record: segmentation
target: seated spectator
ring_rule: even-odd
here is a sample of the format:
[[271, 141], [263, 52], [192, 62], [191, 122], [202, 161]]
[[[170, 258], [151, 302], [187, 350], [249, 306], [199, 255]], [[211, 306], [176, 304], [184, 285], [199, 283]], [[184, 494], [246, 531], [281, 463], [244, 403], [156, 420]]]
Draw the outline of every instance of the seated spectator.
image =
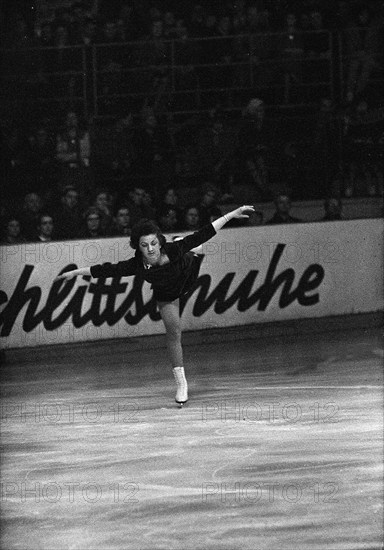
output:
[[72, 186], [67, 186], [64, 190], [61, 197], [61, 202], [54, 215], [57, 239], [74, 239], [78, 238], [81, 227], [81, 217], [79, 205], [79, 194], [76, 188]]
[[142, 204], [145, 211], [148, 219], [155, 219], [156, 217], [156, 209], [153, 204], [153, 197], [152, 193], [147, 190], [145, 190]]
[[110, 229], [109, 236], [130, 236], [132, 227], [131, 222], [131, 218], [129, 206], [123, 203], [116, 207], [112, 225]]
[[24, 199], [22, 211], [20, 212], [19, 217], [24, 236], [28, 241], [32, 241], [36, 240], [37, 234], [37, 228], [39, 221], [39, 217], [42, 210], [43, 204], [41, 197], [36, 193], [32, 193], [27, 194]]
[[342, 220], [342, 202], [340, 198], [335, 197], [331, 197], [324, 200], [324, 208], [325, 214], [321, 221], [335, 221]]
[[142, 110], [142, 121], [134, 136], [134, 148], [136, 152], [136, 159], [135, 168], [138, 174], [148, 177], [155, 176], [157, 182], [161, 183], [168, 180], [170, 175], [170, 157], [171, 143], [168, 131], [160, 126], [153, 108], [148, 107]]
[[113, 198], [111, 194], [108, 189], [101, 188], [96, 191], [95, 198], [92, 205], [98, 209], [100, 217], [100, 229], [104, 234], [108, 233], [113, 220], [112, 208]]
[[19, 218], [16, 216], [8, 215], [2, 222], [3, 228], [1, 242], [2, 245], [14, 245], [26, 242], [25, 238], [21, 232], [21, 226]]
[[249, 190], [251, 200], [258, 202], [267, 201], [271, 199], [271, 191], [268, 187], [267, 168], [265, 164], [264, 156], [259, 154], [258, 150], [248, 150], [243, 153], [239, 152], [236, 165], [234, 168], [232, 178], [232, 190], [237, 196], [236, 188], [244, 188], [245, 185]]
[[196, 231], [201, 228], [200, 214], [199, 209], [196, 205], [190, 205], [185, 208], [184, 214], [183, 225], [183, 229], [187, 231]]
[[146, 200], [147, 190], [143, 187], [137, 184], [129, 192], [129, 199], [127, 203], [130, 211], [131, 216], [131, 220], [132, 226], [136, 224], [139, 221], [144, 218], [149, 219], [156, 219], [156, 214], [155, 210], [152, 206], [148, 205], [148, 200]]
[[[26, 190], [26, 186], [30, 184], [28, 173], [28, 166], [26, 160], [26, 153], [28, 149], [28, 144], [22, 131], [18, 124], [12, 121], [8, 122], [2, 121], [0, 129], [1, 131], [0, 139], [1, 149], [0, 161], [1, 177], [1, 197], [2, 201], [9, 201], [11, 204], [18, 205], [25, 195]], [[6, 186], [2, 185], [4, 181], [8, 184]]]
[[160, 197], [160, 208], [167, 206], [172, 206], [176, 212], [177, 222], [177, 227], [178, 229], [181, 225], [182, 213], [182, 209], [178, 205], [178, 196], [174, 187], [172, 186], [168, 186]]
[[44, 212], [40, 214], [37, 229], [37, 241], [44, 242], [49, 242], [53, 240], [54, 227], [53, 218], [49, 213]]
[[40, 123], [29, 137], [29, 149], [26, 155], [27, 162], [31, 180], [34, 189], [44, 196], [47, 201], [51, 200], [54, 194], [56, 181], [57, 168], [55, 160], [55, 147], [54, 142], [45, 124]]
[[203, 177], [214, 178], [217, 182], [226, 170], [234, 154], [237, 147], [237, 131], [226, 119], [223, 113], [216, 111], [212, 116], [207, 127], [202, 129], [196, 138], [196, 151], [199, 171]]
[[208, 183], [203, 186], [202, 192], [202, 196], [199, 204], [200, 218], [200, 222], [202, 226], [207, 224], [222, 216], [222, 213], [220, 209], [217, 205], [217, 201], [219, 194], [219, 190], [213, 185]]
[[79, 232], [78, 237], [84, 239], [93, 239], [103, 237], [105, 236], [105, 231], [103, 230], [101, 221], [102, 221], [101, 211], [95, 206], [91, 206], [84, 212], [83, 217], [84, 222]]
[[354, 108], [349, 110], [344, 119], [344, 125], [343, 132], [344, 136], [343, 153], [344, 169], [346, 173], [346, 185], [344, 191], [345, 197], [358, 196], [375, 196], [380, 188], [380, 179], [382, 182], [382, 144], [379, 137], [383, 135], [383, 129], [382, 116], [376, 116], [380, 113], [370, 109], [368, 103], [365, 99], [361, 98]]
[[259, 98], [253, 98], [249, 102], [244, 111], [238, 137], [239, 141], [239, 155], [245, 157], [252, 157], [257, 164], [260, 181], [260, 187], [265, 190], [269, 188], [271, 176], [270, 174], [271, 168], [276, 163], [276, 159], [281, 148], [278, 124], [274, 121], [269, 120], [266, 116], [265, 111], [265, 105], [263, 100]]
[[89, 193], [92, 188], [92, 180], [90, 170], [91, 142], [89, 132], [85, 127], [81, 127], [79, 121], [77, 114], [73, 111], [68, 111], [65, 118], [65, 124], [63, 129], [56, 135], [56, 157], [61, 168], [60, 183], [61, 188], [71, 185], [76, 188], [82, 199]]
[[295, 14], [291, 12], [286, 14], [284, 33], [280, 37], [279, 54], [282, 60], [282, 69], [284, 77], [284, 103], [295, 102], [291, 94], [293, 86], [296, 86], [302, 83], [303, 68], [302, 64], [304, 52], [303, 38], [297, 26], [297, 19]]
[[160, 228], [163, 232], [172, 232], [178, 230], [178, 222], [176, 209], [171, 205], [163, 205], [158, 212], [158, 216], [157, 220]]
[[282, 224], [299, 223], [303, 221], [291, 216], [289, 213], [291, 209], [291, 200], [287, 193], [280, 193], [276, 196], [275, 203], [276, 211], [271, 219], [266, 222], [267, 225]]
[[133, 144], [134, 133], [133, 120], [133, 116], [130, 110], [127, 110], [122, 107], [119, 119], [110, 123], [98, 125], [95, 134], [95, 138], [93, 142], [93, 163], [98, 181], [103, 182], [113, 181], [115, 185], [127, 180], [135, 160], [136, 156]]
[[263, 225], [264, 216], [262, 211], [255, 211], [249, 215], [249, 225], [254, 226], [258, 226]]
[[382, 40], [383, 24], [381, 19], [373, 17], [368, 7], [361, 5], [358, 10], [357, 17], [352, 23], [350, 27], [346, 29], [345, 34], [346, 47], [349, 61], [347, 80], [346, 101], [352, 103], [356, 97], [365, 91], [372, 73], [374, 69], [379, 67], [379, 59], [380, 45], [382, 48]]
[[161, 18], [155, 18], [151, 21], [150, 28], [150, 33], [146, 39], [136, 44], [135, 48], [132, 53], [132, 61], [134, 66], [144, 68], [136, 79], [136, 83], [138, 91], [144, 91], [157, 94], [158, 98], [166, 89], [168, 85], [169, 73], [169, 66], [171, 62], [171, 51], [169, 42], [164, 38], [164, 24]]
[[103, 23], [100, 36], [98, 40], [100, 44], [98, 51], [99, 73], [99, 83], [102, 96], [118, 93], [121, 87], [122, 77], [122, 72], [124, 60], [124, 52], [123, 48], [117, 45], [121, 40], [117, 23], [115, 20], [109, 18]]

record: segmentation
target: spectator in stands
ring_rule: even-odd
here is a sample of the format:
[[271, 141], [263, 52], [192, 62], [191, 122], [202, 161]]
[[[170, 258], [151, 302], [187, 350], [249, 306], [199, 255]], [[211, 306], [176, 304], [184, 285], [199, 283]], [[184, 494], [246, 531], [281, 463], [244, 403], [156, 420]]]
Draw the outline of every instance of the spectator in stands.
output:
[[155, 219], [156, 217], [156, 207], [154, 206], [153, 195], [148, 189], [145, 189], [142, 204], [145, 212], [148, 219]]
[[29, 149], [26, 155], [26, 160], [32, 185], [35, 190], [44, 197], [47, 202], [51, 201], [54, 195], [57, 175], [57, 165], [55, 159], [55, 144], [53, 139], [49, 132], [47, 127], [44, 123], [40, 123], [36, 127], [28, 139], [29, 145]]
[[175, 15], [173, 11], [167, 11], [164, 13], [163, 20], [163, 35], [166, 40], [169, 40], [178, 38], [176, 30], [176, 19]]
[[[252, 3], [248, 6], [244, 34], [235, 41], [236, 45], [236, 61], [247, 64], [251, 63], [251, 68], [253, 81], [260, 87], [268, 87], [276, 77], [278, 71], [277, 64], [274, 60], [276, 45], [276, 36], [271, 34], [268, 10], [259, 10], [256, 4]], [[252, 85], [249, 81], [250, 73], [249, 75], [250, 68], [248, 65], [236, 67], [236, 78], [239, 78], [239, 84], [248, 87]]]
[[76, 187], [69, 185], [62, 191], [61, 202], [54, 215], [57, 239], [74, 239], [78, 238], [81, 227], [81, 214], [79, 204], [79, 194]]
[[21, 231], [21, 225], [18, 216], [8, 215], [2, 222], [3, 227], [1, 243], [3, 245], [13, 245], [20, 244], [26, 242], [26, 240]]
[[83, 214], [83, 225], [80, 230], [78, 236], [79, 238], [90, 239], [100, 238], [105, 236], [105, 232], [102, 227], [101, 222], [101, 211], [95, 206], [90, 206]]
[[164, 37], [164, 26], [162, 18], [152, 20], [150, 33], [146, 40], [136, 45], [132, 53], [132, 60], [135, 67], [148, 68], [140, 73], [140, 79], [136, 81], [140, 90], [156, 94], [155, 104], [160, 101], [162, 95], [166, 92], [168, 84], [169, 72], [168, 66], [171, 61], [171, 53], [169, 44]]
[[179, 201], [177, 193], [173, 186], [169, 186], [165, 188], [165, 189], [162, 195], [160, 195], [160, 208], [165, 207], [171, 206], [175, 210], [176, 214], [177, 222], [177, 230], [181, 225], [182, 215], [182, 211], [179, 205]]
[[316, 118], [313, 132], [310, 139], [311, 159], [314, 175], [311, 179], [311, 182], [307, 182], [310, 187], [305, 195], [313, 197], [321, 193], [321, 199], [325, 194], [329, 194], [334, 192], [331, 188], [334, 181], [338, 174], [339, 168], [339, 151], [338, 147], [339, 141], [339, 122], [337, 116], [335, 105], [329, 97], [322, 97], [320, 100], [318, 113]]
[[82, 64], [82, 60], [79, 51], [70, 48], [71, 43], [69, 27], [64, 23], [58, 23], [54, 29], [54, 43], [55, 49], [52, 56], [48, 51], [45, 60], [46, 65], [45, 68], [47, 73], [55, 73], [53, 74], [48, 74], [47, 77], [52, 86], [51, 89], [51, 95], [55, 98], [60, 98], [64, 96], [71, 98], [76, 94], [74, 93], [76, 82], [76, 76], [70, 73], [76, 70], [81, 70]]
[[40, 45], [45, 48], [53, 47], [54, 43], [53, 38], [53, 32], [52, 23], [49, 21], [44, 21], [41, 23], [40, 30]]
[[97, 24], [95, 20], [91, 17], [86, 17], [82, 24], [81, 29], [80, 27], [79, 43], [84, 45], [88, 47], [93, 45], [97, 40]]
[[94, 200], [92, 206], [97, 207], [100, 220], [100, 231], [105, 234], [108, 233], [113, 221], [113, 198], [109, 190], [104, 188], [101, 188], [96, 191]]
[[191, 37], [196, 38], [202, 38], [207, 36], [205, 21], [206, 19], [206, 15], [202, 4], [197, 3], [193, 6], [189, 24], [190, 32]]
[[135, 132], [133, 124], [133, 116], [131, 111], [121, 107], [121, 117], [111, 123], [104, 124], [97, 126], [94, 140], [92, 148], [93, 152], [93, 161], [95, 173], [97, 180], [107, 185], [117, 188], [123, 184], [123, 182], [128, 180], [136, 158], [136, 152], [134, 146], [134, 138]]
[[[173, 44], [174, 60], [176, 67], [174, 71], [174, 85], [176, 91], [183, 90], [198, 90], [200, 86], [198, 72], [194, 64], [198, 62], [198, 58], [200, 45], [195, 41], [191, 41], [188, 29], [184, 19], [177, 19], [175, 27], [176, 40]], [[179, 94], [173, 97], [173, 99], [176, 108], [183, 109], [189, 109], [188, 97], [183, 94]]]
[[378, 56], [382, 43], [383, 21], [372, 17], [368, 7], [363, 5], [358, 9], [357, 18], [352, 21], [352, 25], [345, 30], [345, 38], [347, 53], [350, 59], [347, 80], [346, 100], [350, 103], [358, 96], [364, 92], [374, 69], [379, 67], [379, 60]]
[[200, 214], [198, 206], [194, 205], [187, 205], [184, 212], [183, 229], [187, 231], [196, 231], [201, 228]]
[[306, 57], [307, 61], [305, 68], [305, 78], [307, 82], [314, 85], [321, 82], [328, 82], [330, 77], [329, 75], [330, 69], [329, 63], [330, 51], [330, 35], [327, 31], [324, 25], [323, 16], [320, 10], [315, 9], [311, 11], [309, 20], [310, 24], [309, 33], [303, 36], [304, 53]]
[[275, 206], [276, 210], [272, 218], [266, 222], [267, 225], [282, 224], [299, 223], [303, 220], [290, 216], [291, 204], [291, 200], [288, 194], [284, 192], [282, 192], [276, 195], [275, 202]]
[[232, 183], [232, 190], [235, 195], [242, 194], [239, 190], [245, 187], [249, 189], [249, 201], [259, 202], [260, 201], [266, 201], [271, 199], [271, 192], [268, 181], [267, 167], [265, 163], [264, 156], [259, 154], [257, 150], [247, 150], [244, 152], [240, 152], [237, 158], [237, 162], [233, 170]]
[[54, 224], [52, 216], [48, 213], [42, 212], [39, 217], [37, 229], [37, 241], [42, 242], [49, 242], [53, 240], [54, 228]]
[[210, 223], [218, 218], [222, 216], [221, 208], [218, 207], [217, 202], [219, 195], [219, 190], [214, 185], [208, 182], [202, 186], [202, 195], [199, 204], [200, 224], [203, 226]]
[[111, 94], [115, 94], [120, 92], [122, 81], [122, 71], [124, 64], [124, 50], [116, 44], [120, 42], [116, 20], [108, 19], [102, 24], [101, 33], [98, 39], [100, 45], [98, 49], [99, 76], [100, 82], [101, 95], [105, 96]]
[[297, 19], [295, 14], [291, 12], [286, 14], [284, 33], [280, 36], [279, 53], [282, 59], [282, 67], [284, 78], [284, 103], [287, 104], [295, 99], [291, 95], [293, 85], [297, 87], [302, 82], [302, 76], [303, 70], [302, 63], [304, 51], [303, 39], [297, 25]]
[[198, 166], [200, 167], [200, 173], [203, 178], [208, 178], [218, 182], [222, 179], [224, 173], [228, 171], [228, 164], [232, 161], [237, 145], [237, 131], [233, 126], [229, 124], [223, 112], [215, 109], [207, 126], [201, 130], [196, 138], [196, 150]]
[[129, 200], [128, 205], [131, 216], [131, 226], [135, 225], [139, 221], [144, 218], [149, 219], [155, 219], [155, 213], [152, 207], [148, 208], [145, 204], [145, 197], [147, 190], [143, 187], [137, 184], [130, 190], [129, 195]]
[[274, 160], [279, 156], [277, 152], [281, 138], [278, 134], [278, 125], [267, 119], [265, 115], [265, 103], [259, 98], [254, 98], [249, 102], [244, 111], [242, 121], [239, 132], [239, 153], [242, 158], [248, 159], [252, 159], [258, 172], [258, 186], [266, 193], [270, 187], [270, 167], [278, 163]]
[[90, 134], [87, 128], [79, 124], [78, 114], [71, 110], [66, 113], [64, 128], [56, 135], [56, 158], [60, 166], [60, 179], [59, 184], [62, 189], [70, 185], [76, 188], [82, 199], [91, 191], [93, 186], [90, 168], [91, 146]]
[[170, 232], [178, 230], [178, 224], [177, 213], [175, 207], [171, 205], [164, 205], [159, 208], [157, 219], [159, 226], [163, 232]]
[[130, 210], [128, 204], [120, 203], [116, 208], [113, 223], [110, 229], [109, 236], [130, 236], [132, 227], [131, 220]]
[[[1, 131], [1, 146], [0, 163], [2, 180], [1, 185], [2, 200], [18, 206], [19, 202], [24, 197], [29, 180], [26, 159], [26, 153], [28, 149], [28, 144], [20, 127], [16, 122], [12, 121], [11, 122], [2, 124]], [[3, 182], [7, 183], [3, 187]]]
[[324, 216], [321, 221], [335, 221], [342, 220], [342, 202], [340, 198], [336, 197], [330, 197], [324, 200]]
[[378, 192], [382, 178], [382, 174], [380, 166], [382, 159], [382, 151], [379, 152], [377, 146], [377, 138], [380, 133], [380, 126], [382, 134], [382, 116], [375, 116], [375, 113], [370, 112], [368, 103], [365, 99], [361, 99], [357, 104], [351, 114], [345, 117], [344, 136], [345, 143], [343, 148], [348, 182], [344, 192], [346, 197], [364, 195], [374, 196]]
[[229, 13], [223, 13], [219, 16], [215, 30], [215, 36], [216, 40], [212, 42], [211, 46], [216, 66], [212, 70], [215, 80], [214, 87], [220, 88], [223, 87], [232, 87], [233, 83], [233, 70], [231, 64], [234, 52], [233, 31], [231, 18]]
[[26, 194], [24, 198], [22, 211], [20, 212], [19, 217], [24, 236], [28, 241], [32, 241], [36, 240], [37, 234], [37, 229], [39, 221], [39, 217], [41, 213], [43, 206], [43, 202], [41, 198], [37, 193], [32, 192], [27, 194]]
[[316, 186], [312, 184], [309, 186], [307, 183], [303, 150], [299, 142], [293, 141], [288, 141], [285, 144], [281, 161], [281, 176], [290, 195], [293, 200], [299, 200], [304, 197], [311, 198], [317, 198], [315, 193], [320, 194], [321, 198], [324, 196], [324, 188], [325, 182], [320, 180], [315, 183], [319, 184]]
[[70, 9], [71, 25], [70, 29], [71, 41], [73, 43], [77, 43], [81, 42], [82, 37], [84, 29], [86, 25], [89, 20], [89, 15], [88, 15], [84, 5], [81, 1], [76, 1], [71, 5]]
[[166, 129], [162, 128], [159, 124], [153, 108], [147, 107], [143, 109], [141, 127], [137, 129], [134, 138], [134, 146], [137, 161], [135, 165], [135, 169], [140, 175], [148, 177], [155, 177], [159, 185], [163, 182], [168, 180], [170, 175], [170, 156], [171, 144], [169, 135]]
[[246, 32], [247, 15], [246, 8], [246, 4], [245, 0], [238, 0], [233, 2], [231, 6], [232, 12], [232, 22], [234, 34], [245, 34]]
[[[133, 3], [125, 3], [121, 5], [118, 17], [118, 24], [121, 30], [120, 31], [122, 41], [132, 41], [139, 40], [145, 37], [145, 22], [139, 12], [138, 6]], [[110, 6], [108, 3], [109, 13], [110, 11]]]

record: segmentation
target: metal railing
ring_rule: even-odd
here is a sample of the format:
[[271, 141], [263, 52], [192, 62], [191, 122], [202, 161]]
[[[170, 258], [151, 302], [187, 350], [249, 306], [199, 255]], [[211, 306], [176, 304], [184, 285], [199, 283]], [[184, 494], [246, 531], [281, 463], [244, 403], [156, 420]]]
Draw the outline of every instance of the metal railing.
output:
[[[61, 48], [2, 49], [3, 67], [3, 105], [11, 107], [21, 99], [31, 106], [49, 104], [62, 106], [63, 104], [80, 107], [84, 115], [91, 113], [98, 117], [116, 116], [124, 103], [132, 106], [134, 111], [139, 112], [143, 104], [150, 102], [162, 112], [175, 114], [205, 112], [219, 103], [229, 109], [241, 109], [250, 97], [261, 93], [270, 105], [312, 105], [318, 101], [320, 95], [335, 98], [334, 41], [331, 31], [298, 34], [304, 45], [301, 52], [290, 49], [285, 33], [266, 33], [207, 38], [193, 38], [155, 42], [150, 40], [123, 43], [68, 46]], [[307, 55], [306, 40], [315, 38], [323, 40], [323, 51], [318, 55]], [[35, 59], [33, 67], [24, 61], [25, 71], [20, 70], [20, 64], [11, 60], [27, 54]], [[32, 84], [31, 73], [38, 77]]]

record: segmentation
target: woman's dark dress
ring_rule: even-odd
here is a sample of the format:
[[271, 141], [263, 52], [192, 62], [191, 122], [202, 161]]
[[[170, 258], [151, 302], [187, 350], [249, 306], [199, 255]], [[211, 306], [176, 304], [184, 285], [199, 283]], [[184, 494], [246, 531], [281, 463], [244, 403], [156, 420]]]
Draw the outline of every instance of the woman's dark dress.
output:
[[162, 249], [169, 259], [169, 263], [160, 266], [156, 266], [146, 269], [140, 251], [136, 250], [135, 257], [115, 264], [107, 263], [91, 266], [91, 275], [96, 278], [103, 277], [117, 277], [137, 275], [142, 276], [146, 282], [151, 283], [155, 300], [163, 302], [172, 302], [187, 292], [197, 279], [202, 259], [203, 258], [189, 251], [210, 239], [217, 233], [211, 223], [198, 231], [178, 241], [166, 243]]

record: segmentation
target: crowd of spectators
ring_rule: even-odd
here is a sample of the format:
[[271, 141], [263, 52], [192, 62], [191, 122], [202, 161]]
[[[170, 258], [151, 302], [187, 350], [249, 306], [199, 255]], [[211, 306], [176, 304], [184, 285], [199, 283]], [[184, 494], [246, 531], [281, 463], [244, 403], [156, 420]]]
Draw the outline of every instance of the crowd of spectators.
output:
[[[255, 83], [272, 88], [280, 78], [283, 85], [283, 103], [293, 102], [296, 84], [320, 83], [328, 79], [332, 32], [342, 32], [342, 54], [348, 57], [345, 96], [349, 103], [366, 89], [371, 73], [378, 67], [383, 46], [383, 2], [373, 0], [367, 5], [359, 1], [275, 0], [253, 0], [189, 2], [103, 1], [96, 3], [84, 0], [74, 2], [71, 7], [58, 8], [51, 20], [33, 20], [22, 14], [9, 14], [1, 45], [8, 50], [3, 60], [3, 71], [12, 76], [8, 82], [13, 91], [20, 93], [20, 83], [44, 95], [58, 95], [63, 86], [70, 95], [76, 95], [76, 88], [82, 87], [83, 81], [77, 79], [74, 73], [89, 74], [88, 93], [92, 93], [95, 70], [99, 97], [123, 92], [157, 92], [157, 102], [170, 101], [169, 91], [204, 89], [249, 85], [249, 70]], [[96, 68], [90, 52], [93, 45], [98, 46]], [[178, 68], [170, 74], [171, 64]], [[19, 48], [30, 48], [28, 52]]]
[[[317, 2], [313, 0], [210, 2], [199, 3], [108, 0], [75, 2], [70, 8], [57, 9], [52, 20], [34, 21], [24, 13], [12, 18], [9, 12], [1, 46], [8, 48], [2, 64], [7, 80], [7, 95], [15, 94], [16, 103], [23, 93], [55, 94], [58, 87], [64, 88], [68, 97], [76, 95], [79, 84], [73, 72], [91, 63], [90, 57], [80, 55], [77, 46], [107, 45], [99, 50], [99, 94], [117, 107], [118, 116], [101, 121], [91, 116], [84, 120], [73, 104], [62, 113], [36, 110], [17, 118], [3, 116], [1, 122], [2, 211], [3, 241], [93, 238], [101, 236], [128, 235], [133, 224], [143, 216], [157, 220], [164, 232], [196, 229], [220, 213], [222, 204], [250, 201], [255, 203], [275, 200], [276, 205], [292, 200], [325, 199], [327, 205], [344, 197], [383, 195], [383, 105], [369, 78], [378, 66], [383, 43], [382, 3], [373, 1], [368, 7], [360, 2]], [[177, 40], [173, 54], [178, 70], [172, 75], [172, 88], [193, 90], [197, 86], [222, 87], [245, 84], [244, 62], [262, 82], [273, 87], [273, 64], [266, 61], [276, 58], [283, 79], [284, 103], [294, 102], [294, 86], [306, 79], [321, 81], [329, 63], [328, 32], [343, 31], [347, 59], [344, 89], [340, 90], [340, 102], [336, 105], [328, 94], [317, 96], [318, 110], [304, 120], [292, 122], [268, 111], [269, 94], [253, 94], [249, 91], [239, 110], [230, 110], [227, 104], [217, 104], [208, 114], [193, 115], [176, 124], [168, 118], [165, 103], [170, 103], [169, 40]], [[126, 88], [126, 67], [135, 68], [128, 80], [134, 90], [157, 91], [136, 104], [114, 96]], [[259, 212], [251, 219], [252, 224], [268, 223]], [[286, 219], [283, 206], [276, 219]], [[303, 60], [317, 60], [304, 66]]]

